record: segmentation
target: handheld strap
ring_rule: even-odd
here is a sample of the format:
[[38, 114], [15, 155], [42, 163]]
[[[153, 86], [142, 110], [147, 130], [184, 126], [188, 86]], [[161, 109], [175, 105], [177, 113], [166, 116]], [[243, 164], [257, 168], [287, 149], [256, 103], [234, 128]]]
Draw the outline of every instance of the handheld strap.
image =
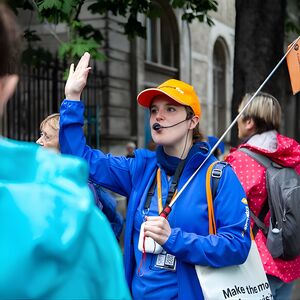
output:
[[156, 185], [156, 180], [154, 175], [154, 178], [150, 187], [147, 194], [147, 198], [144, 206], [144, 210], [148, 210], [150, 206], [152, 198], [154, 194], [154, 190]]
[[[172, 199], [172, 198], [176, 191], [178, 185], [179, 179], [183, 171], [186, 161], [187, 160], [182, 160], [177, 167], [171, 184], [169, 189], [167, 198], [165, 206], [165, 208], [168, 207]], [[154, 177], [154, 179], [150, 187], [148, 192], [146, 201], [144, 206], [144, 210], [148, 210], [150, 206], [152, 198], [154, 194], [154, 190], [156, 185], [156, 177]]]
[[171, 201], [173, 196], [176, 191], [178, 185], [179, 179], [181, 175], [185, 165], [186, 161], [185, 159], [181, 161], [176, 169], [171, 185], [169, 189], [167, 198], [165, 207], [169, 205]]

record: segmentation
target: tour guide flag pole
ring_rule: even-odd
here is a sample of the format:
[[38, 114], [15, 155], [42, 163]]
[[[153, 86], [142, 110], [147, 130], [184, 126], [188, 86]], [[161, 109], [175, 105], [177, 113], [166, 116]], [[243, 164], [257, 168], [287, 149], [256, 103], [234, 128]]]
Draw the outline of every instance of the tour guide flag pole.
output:
[[[227, 129], [219, 139], [215, 145], [213, 147], [208, 155], [200, 165], [195, 171], [184, 185], [172, 200], [170, 204], [169, 203], [170, 211], [167, 212], [169, 213], [171, 211], [171, 207], [182, 193], [190, 182], [213, 153], [217, 148], [220, 143], [235, 124], [239, 118], [252, 101], [270, 78], [274, 73], [283, 61], [293, 49], [296, 51], [299, 49], [300, 39], [300, 35], [292, 44], [288, 46], [288, 50], [282, 58], [274, 68], [265, 80], [260, 86], [258, 89], [249, 100], [244, 107], [232, 122]], [[300, 55], [298, 51], [297, 62], [297, 66], [299, 70], [299, 75], [300, 73]], [[298, 47], [295, 47], [296, 49], [293, 48], [297, 43]], [[300, 81], [300, 77], [298, 77], [297, 80]], [[165, 217], [168, 215], [164, 215]], [[289, 76], [292, 77], [292, 75]]]

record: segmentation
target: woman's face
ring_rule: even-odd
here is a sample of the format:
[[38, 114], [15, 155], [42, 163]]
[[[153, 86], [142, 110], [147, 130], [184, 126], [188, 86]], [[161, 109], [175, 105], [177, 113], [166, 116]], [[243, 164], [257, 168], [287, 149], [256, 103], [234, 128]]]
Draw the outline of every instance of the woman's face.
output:
[[39, 139], [35, 142], [38, 144], [46, 148], [49, 148], [59, 151], [59, 143], [58, 130], [56, 130], [47, 123], [45, 123], [41, 131], [41, 135]]
[[[152, 138], [155, 143], [160, 145], [167, 146], [174, 146], [179, 145], [186, 140], [188, 132], [190, 128], [191, 120], [186, 120], [187, 112], [184, 106], [176, 102], [169, 97], [165, 95], [161, 95], [154, 98], [150, 108], [150, 122]], [[186, 121], [172, 127], [166, 128], [161, 128], [158, 130], [154, 130], [152, 126], [156, 123], [160, 124], [162, 126], [171, 126], [185, 120]]]

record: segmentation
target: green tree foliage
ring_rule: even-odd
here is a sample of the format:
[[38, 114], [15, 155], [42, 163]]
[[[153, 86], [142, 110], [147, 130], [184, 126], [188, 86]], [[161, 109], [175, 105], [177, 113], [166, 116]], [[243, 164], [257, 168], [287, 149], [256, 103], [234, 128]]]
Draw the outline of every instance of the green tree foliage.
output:
[[[60, 41], [58, 46], [60, 56], [64, 58], [78, 58], [86, 51], [90, 52], [93, 58], [98, 59], [103, 59], [101, 52], [101, 44], [103, 40], [103, 36], [101, 32], [89, 24], [84, 23], [80, 18], [80, 14], [84, 4], [88, 4], [87, 9], [93, 14], [103, 18], [108, 12], [116, 16], [122, 16], [125, 21], [123, 22], [124, 33], [130, 38], [137, 36], [146, 38], [146, 28], [138, 19], [138, 14], [143, 14], [149, 17], [158, 16], [160, 12], [156, 11], [152, 1], [148, 0], [96, 0], [92, 2], [85, 0], [11, 0], [9, 3], [17, 14], [18, 8], [25, 9], [34, 10], [38, 12], [39, 18], [41, 23], [59, 24], [60, 23], [66, 24], [69, 31], [69, 41]], [[196, 19], [209, 25], [214, 24], [209, 14], [210, 11], [217, 11], [217, 0], [191, 0], [187, 1], [181, 0], [169, 0], [173, 8], [179, 8], [184, 10], [182, 18], [190, 22]], [[29, 49], [33, 50], [33, 45], [39, 38], [36, 32], [26, 29], [25, 36], [29, 44]], [[41, 55], [41, 49], [39, 49], [39, 55]], [[33, 56], [29, 52], [27, 55]]]

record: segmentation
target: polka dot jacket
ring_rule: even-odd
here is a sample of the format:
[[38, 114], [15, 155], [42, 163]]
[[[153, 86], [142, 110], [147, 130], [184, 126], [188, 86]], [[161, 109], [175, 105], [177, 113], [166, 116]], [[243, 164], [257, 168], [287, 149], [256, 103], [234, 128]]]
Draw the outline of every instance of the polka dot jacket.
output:
[[[242, 184], [245, 190], [249, 204], [250, 209], [254, 212], [255, 215], [258, 215], [262, 208], [267, 197], [265, 174], [265, 168], [258, 163], [252, 158], [243, 152], [232, 149], [225, 160], [231, 164]], [[290, 282], [296, 279], [300, 278], [300, 256], [293, 260], [287, 261], [272, 258], [266, 246], [266, 238], [263, 233], [259, 230], [255, 238], [262, 260], [266, 273], [277, 277], [285, 282]], [[299, 175], [300, 173], [300, 145], [294, 140], [284, 136], [277, 134], [277, 146], [276, 150], [271, 152], [265, 149], [256, 146], [252, 144], [243, 144], [238, 147], [246, 147], [254, 151], [265, 155], [276, 162], [285, 166], [294, 168]], [[269, 212], [264, 221], [266, 225], [269, 225]], [[252, 227], [254, 223], [252, 219], [251, 223]]]

